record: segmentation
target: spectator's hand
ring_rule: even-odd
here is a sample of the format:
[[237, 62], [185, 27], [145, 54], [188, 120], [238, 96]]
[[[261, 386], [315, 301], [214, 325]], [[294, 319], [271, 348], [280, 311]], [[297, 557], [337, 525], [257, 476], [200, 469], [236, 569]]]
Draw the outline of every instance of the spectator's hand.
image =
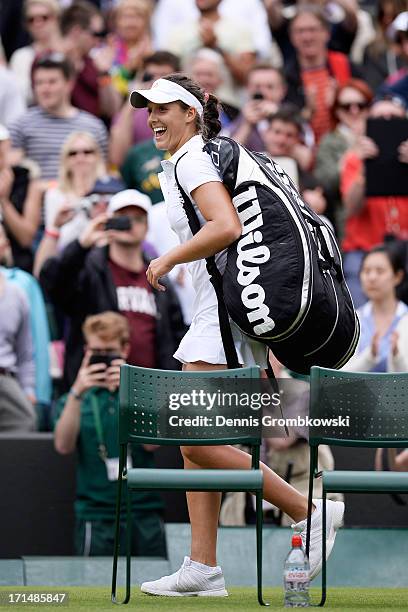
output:
[[77, 210], [72, 205], [68, 203], [64, 203], [60, 208], [57, 213], [54, 220], [54, 227], [58, 230], [75, 216]]
[[305, 201], [312, 209], [316, 214], [320, 215], [324, 213], [326, 209], [327, 203], [323, 193], [323, 189], [321, 187], [317, 187], [314, 189], [305, 189], [302, 194], [302, 196]]
[[398, 158], [400, 162], [408, 164], [408, 140], [405, 140], [399, 145], [398, 150]]
[[35, 405], [37, 403], [37, 399], [35, 395], [33, 394], [27, 394], [27, 398], [32, 405]]
[[209, 20], [205, 18], [201, 18], [199, 26], [199, 35], [201, 39], [203, 46], [206, 47], [212, 48], [216, 47], [218, 42], [214, 29], [214, 24]]
[[107, 237], [104, 230], [107, 219], [108, 221], [108, 216], [105, 212], [91, 220], [85, 229], [82, 233], [79, 239], [80, 244], [83, 248], [88, 249], [92, 247], [100, 240]]
[[142, 65], [143, 59], [147, 56], [153, 52], [153, 51], [150, 39], [147, 35], [138, 43], [132, 47], [128, 51], [128, 59], [126, 64], [126, 68], [131, 72], [136, 72]]
[[174, 264], [170, 263], [168, 257], [168, 253], [162, 256], [151, 261], [147, 270], [146, 274], [148, 282], [156, 289], [161, 291], [165, 291], [165, 287], [159, 283], [159, 279], [164, 276], [168, 273], [174, 268]]
[[108, 388], [107, 375], [107, 366], [103, 363], [98, 363], [89, 365], [89, 360], [91, 356], [91, 351], [86, 351], [85, 355], [73, 386], [73, 388], [77, 394], [81, 395], [89, 389], [93, 387], [99, 387]]
[[367, 159], [371, 159], [379, 155], [379, 150], [375, 142], [370, 138], [364, 135], [357, 138], [357, 140], [353, 150], [359, 158], [363, 160]]
[[259, 100], [257, 102], [259, 106], [259, 111], [261, 115], [261, 119], [267, 118], [268, 117], [274, 114], [278, 111], [279, 107], [279, 105], [274, 102], [267, 100]]
[[114, 392], [119, 387], [120, 377], [120, 366], [125, 363], [125, 359], [117, 359], [113, 360], [110, 366], [106, 371], [106, 381], [110, 392]]
[[5, 168], [0, 171], [0, 200], [3, 199], [8, 200], [10, 196], [12, 187], [14, 180], [14, 174], [10, 168]]
[[313, 84], [305, 88], [304, 92], [306, 103], [307, 110], [309, 111], [310, 116], [312, 116], [316, 109], [317, 97], [317, 87]]
[[291, 147], [290, 151], [290, 155], [298, 164], [302, 170], [308, 170], [312, 164], [313, 160], [313, 153], [311, 149], [305, 145], [299, 142], [297, 142]]
[[108, 73], [111, 69], [114, 61], [115, 55], [115, 50], [111, 44], [109, 44], [103, 47], [92, 49], [92, 59], [98, 72], [103, 74], [104, 73]]
[[260, 121], [264, 118], [259, 101], [257, 100], [251, 100], [246, 103], [242, 109], [242, 113], [245, 120], [250, 124], [254, 126]]
[[399, 335], [397, 331], [394, 331], [391, 336], [390, 347], [391, 353], [394, 358], [398, 357], [399, 348], [398, 350], [398, 345]]
[[371, 353], [373, 358], [376, 359], [378, 355], [379, 349], [379, 344], [380, 336], [378, 332], [376, 332], [373, 337], [372, 339], [371, 346]]
[[325, 92], [325, 103], [328, 108], [332, 108], [334, 104], [336, 96], [337, 88], [337, 83], [335, 79], [331, 77], [328, 82], [328, 85]]

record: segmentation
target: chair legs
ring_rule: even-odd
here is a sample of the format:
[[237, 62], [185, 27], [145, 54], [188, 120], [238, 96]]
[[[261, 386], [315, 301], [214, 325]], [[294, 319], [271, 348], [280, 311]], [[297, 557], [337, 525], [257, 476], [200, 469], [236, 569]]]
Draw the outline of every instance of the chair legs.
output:
[[[130, 492], [127, 486], [126, 477], [126, 445], [121, 445], [120, 452], [120, 463], [116, 509], [115, 529], [112, 578], [111, 599], [114, 604], [126, 604], [130, 601], [131, 587], [131, 553], [132, 531], [132, 516], [130, 498]], [[126, 499], [126, 589], [124, 601], [117, 601], [117, 578], [118, 560], [120, 549], [120, 525], [122, 496], [123, 488]], [[269, 603], [265, 602], [263, 598], [262, 587], [262, 559], [263, 511], [262, 507], [263, 495], [263, 489], [255, 491], [256, 499], [256, 540], [257, 572], [257, 596], [259, 604], [263, 606], [269, 606]], [[254, 446], [252, 458], [252, 469], [259, 469], [259, 446]]]
[[[317, 472], [318, 462], [318, 446], [310, 446], [310, 463], [309, 480], [308, 503], [307, 525], [306, 548], [306, 553], [309, 557], [310, 543], [310, 533], [312, 509], [313, 487], [314, 479]], [[314, 606], [324, 606], [326, 599], [326, 519], [326, 494], [323, 489], [322, 502], [323, 509], [322, 510], [322, 584], [321, 599], [319, 604], [311, 604]]]
[[256, 492], [256, 535], [257, 569], [257, 593], [258, 603], [263, 606], [269, 606], [269, 603], [265, 602], [263, 598], [262, 589], [262, 545], [263, 511], [262, 506], [263, 494], [262, 490]]
[[[122, 473], [123, 468], [126, 463], [126, 449], [122, 453], [122, 446], [120, 452], [121, 453], [116, 506], [115, 531], [114, 542], [113, 567], [112, 578], [111, 597], [111, 601], [116, 604], [127, 604], [130, 599], [130, 573], [131, 569], [130, 565], [131, 543], [131, 523], [130, 500], [130, 494], [124, 481]], [[118, 560], [120, 549], [120, 525], [121, 513], [122, 491], [124, 485], [126, 489], [125, 493], [126, 497], [126, 592], [124, 601], [117, 601], [117, 572]]]
[[306, 548], [306, 555], [309, 556], [310, 542], [310, 532], [311, 520], [312, 508], [313, 488], [314, 476], [317, 470], [318, 460], [318, 446], [310, 446], [310, 459], [309, 482], [308, 500], [307, 523]]
[[318, 605], [322, 607], [325, 603], [326, 599], [326, 572], [327, 568], [326, 557], [326, 493], [323, 488], [322, 501], [322, 584], [321, 599]]

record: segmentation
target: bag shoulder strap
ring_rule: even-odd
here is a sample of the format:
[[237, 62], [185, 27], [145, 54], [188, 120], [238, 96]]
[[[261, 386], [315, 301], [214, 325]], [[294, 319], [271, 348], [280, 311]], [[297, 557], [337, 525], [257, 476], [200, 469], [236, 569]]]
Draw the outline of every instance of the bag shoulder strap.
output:
[[[241, 367], [238, 358], [233, 338], [227, 309], [224, 301], [222, 276], [218, 269], [214, 256], [206, 257], [206, 265], [209, 276], [217, 297], [219, 321], [222, 341], [229, 369], [237, 368]], [[191, 232], [194, 236], [201, 228], [199, 219], [192, 203], [190, 199], [181, 186], [177, 174], [177, 165], [186, 153], [176, 162], [175, 169], [175, 178], [178, 189], [180, 193], [183, 207], [186, 214]]]

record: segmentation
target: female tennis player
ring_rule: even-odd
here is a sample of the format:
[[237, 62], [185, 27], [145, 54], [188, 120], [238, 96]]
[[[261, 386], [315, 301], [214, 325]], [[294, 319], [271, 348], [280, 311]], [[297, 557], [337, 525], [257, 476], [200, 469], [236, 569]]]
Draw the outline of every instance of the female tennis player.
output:
[[[158, 149], [169, 151], [171, 158], [162, 162], [163, 171], [159, 177], [167, 208], [170, 223], [181, 244], [150, 263], [147, 273], [148, 280], [157, 290], [164, 290], [159, 279], [170, 272], [175, 265], [187, 262], [196, 294], [192, 323], [175, 354], [176, 358], [182, 362], [184, 370], [195, 371], [225, 369], [227, 363], [222, 343], [218, 317], [217, 299], [206, 269], [205, 258], [215, 254], [217, 265], [222, 273], [225, 265], [227, 247], [241, 235], [241, 225], [230, 197], [209, 155], [203, 151], [204, 142], [219, 134], [218, 102], [215, 96], [204, 93], [200, 86], [185, 75], [173, 74], [157, 80], [149, 90], [138, 90], [131, 93], [131, 103], [136, 108], [147, 107], [149, 123]], [[227, 596], [223, 574], [216, 561], [216, 543], [221, 494], [217, 492], [188, 492], [187, 497], [192, 537], [190, 557], [186, 556], [180, 569], [173, 574], [155, 581], [143, 583], [141, 589], [145, 593], [168, 596]], [[261, 464], [264, 476], [264, 498], [293, 518], [305, 544], [306, 532], [307, 499], [265, 465]], [[185, 446], [181, 448], [185, 469], [213, 468], [226, 469], [249, 469], [251, 465], [250, 455], [232, 446]], [[238, 328], [232, 323], [233, 333], [240, 364], [266, 366], [265, 346], [242, 335]], [[310, 561], [311, 577], [316, 576], [321, 567], [321, 532], [322, 524], [321, 501], [316, 500], [313, 510], [311, 528]], [[344, 503], [327, 501], [327, 550], [330, 555], [337, 530], [342, 522]], [[200, 220], [201, 228], [198, 234], [192, 235], [175, 180], [175, 165], [178, 159], [177, 176], [183, 190], [188, 194]]]

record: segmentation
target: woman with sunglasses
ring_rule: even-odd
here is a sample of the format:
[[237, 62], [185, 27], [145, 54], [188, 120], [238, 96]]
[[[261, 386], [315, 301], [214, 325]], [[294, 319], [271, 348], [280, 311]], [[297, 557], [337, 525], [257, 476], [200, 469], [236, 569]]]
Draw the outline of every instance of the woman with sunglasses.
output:
[[[72, 132], [65, 141], [61, 151], [59, 170], [59, 176], [57, 184], [46, 190], [44, 200], [45, 222], [45, 232], [36, 253], [34, 265], [34, 274], [38, 276], [45, 259], [54, 255], [67, 244], [79, 236], [89, 219], [105, 211], [108, 201], [106, 193], [115, 189], [119, 191], [123, 186], [120, 181], [108, 176], [100, 149], [94, 137], [89, 132]], [[105, 195], [98, 198], [84, 197], [95, 191], [95, 184], [101, 185], [100, 190], [104, 189]]]
[[334, 130], [324, 136], [321, 141], [316, 156], [315, 176], [324, 190], [329, 206], [326, 213], [336, 228], [338, 235], [342, 234], [344, 221], [341, 207], [340, 184], [340, 160], [346, 151], [354, 146], [358, 138], [365, 134], [365, 124], [368, 114], [369, 106], [373, 98], [373, 93], [366, 83], [358, 79], [351, 79], [337, 90], [332, 112], [335, 125]]
[[15, 51], [10, 58], [10, 69], [15, 73], [20, 85], [27, 104], [33, 103], [33, 94], [31, 84], [31, 68], [35, 57], [46, 52], [55, 51], [62, 51], [63, 46], [58, 21], [60, 10], [60, 6], [58, 0], [26, 0], [24, 4], [24, 17], [25, 25], [32, 39], [32, 43]]
[[[196, 294], [192, 323], [174, 356], [181, 362], [185, 371], [215, 371], [227, 368], [219, 324], [217, 300], [206, 269], [205, 258], [214, 254], [221, 271], [225, 265], [226, 248], [241, 235], [242, 228], [229, 194], [223, 184], [210, 156], [203, 152], [204, 142], [217, 136], [221, 128], [217, 99], [214, 95], [205, 93], [199, 85], [185, 75], [173, 74], [154, 82], [151, 89], [140, 89], [131, 94], [131, 104], [137, 108], [148, 107], [148, 123], [153, 132], [156, 148], [170, 152], [171, 157], [161, 162], [163, 170], [159, 177], [166, 204], [170, 225], [178, 236], [180, 244], [150, 263], [146, 277], [156, 290], [165, 291], [160, 279], [179, 263], [187, 264]], [[216, 543], [221, 494], [217, 492], [189, 492], [187, 496], [192, 536], [191, 554], [176, 573], [142, 585], [142, 591], [155, 595], [180, 596], [196, 595], [205, 596], [227, 596], [223, 574], [216, 561]], [[185, 469], [210, 468], [249, 469], [252, 461], [248, 454], [232, 446], [185, 446], [181, 448]], [[263, 464], [265, 498], [291, 516], [302, 536], [306, 538], [307, 499]], [[243, 336], [237, 327], [233, 325], [233, 333], [240, 363], [267, 366], [264, 346]], [[321, 566], [321, 502], [317, 500], [312, 519], [310, 560], [312, 577], [316, 576]], [[175, 166], [176, 162], [178, 180], [196, 210], [200, 220], [201, 229], [192, 237], [175, 179]], [[341, 523], [344, 505], [338, 502], [328, 502], [328, 552], [332, 549], [337, 529]]]

